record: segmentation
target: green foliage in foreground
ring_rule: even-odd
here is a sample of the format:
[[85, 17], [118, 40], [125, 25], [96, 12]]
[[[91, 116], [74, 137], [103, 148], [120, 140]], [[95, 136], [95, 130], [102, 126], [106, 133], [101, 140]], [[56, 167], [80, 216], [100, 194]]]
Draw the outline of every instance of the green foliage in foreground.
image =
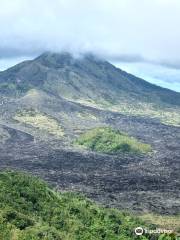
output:
[[[143, 225], [139, 220], [129, 216], [116, 210], [104, 208], [99, 206], [82, 196], [71, 193], [59, 193], [52, 190], [42, 181], [34, 177], [22, 173], [10, 172], [0, 172], [0, 240], [7, 240], [81, 240], [134, 240], [138, 239], [145, 240], [154, 240], [158, 239], [158, 236], [145, 236], [137, 237], [134, 233], [134, 228]], [[160, 239], [167, 240], [167, 239], [174, 240], [169, 236], [161, 236]]]
[[151, 146], [140, 142], [136, 139], [125, 134], [117, 130], [115, 130], [109, 127], [101, 127], [99, 128], [95, 128], [90, 130], [83, 134], [77, 139], [75, 143], [79, 145], [83, 146], [94, 151], [106, 153], [116, 153], [120, 152], [129, 153], [146, 153], [150, 151], [151, 151]]

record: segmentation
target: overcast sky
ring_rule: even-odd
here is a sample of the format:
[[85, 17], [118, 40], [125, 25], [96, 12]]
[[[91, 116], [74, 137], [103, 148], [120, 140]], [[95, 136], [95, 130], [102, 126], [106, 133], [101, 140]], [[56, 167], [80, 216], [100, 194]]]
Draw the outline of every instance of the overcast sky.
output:
[[[126, 69], [132, 69], [132, 64], [137, 67], [137, 63], [142, 63], [142, 69], [145, 62], [154, 66], [161, 64], [165, 70], [165, 74], [169, 70], [176, 69], [176, 76], [175, 80], [169, 79], [176, 89], [180, 91], [177, 85], [180, 83], [180, 0], [12, 0], [0, 0], [0, 69], [4, 69], [20, 60], [33, 57], [47, 50], [54, 51], [70, 51], [76, 54], [86, 52], [92, 52], [103, 56], [112, 62], [117, 64], [126, 63]], [[151, 78], [153, 68], [149, 69], [145, 68], [147, 77]], [[167, 82], [167, 77], [163, 79], [162, 68], [161, 69], [160, 80]], [[134, 73], [139, 74], [140, 69]], [[171, 74], [167, 75], [171, 78]]]

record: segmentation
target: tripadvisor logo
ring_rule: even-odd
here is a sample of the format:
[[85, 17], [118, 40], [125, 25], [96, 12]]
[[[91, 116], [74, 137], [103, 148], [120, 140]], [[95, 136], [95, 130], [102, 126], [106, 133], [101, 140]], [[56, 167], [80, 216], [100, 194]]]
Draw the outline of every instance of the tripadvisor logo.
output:
[[161, 229], [159, 228], [152, 230], [144, 228], [144, 229], [141, 227], [137, 227], [136, 229], [135, 227], [135, 231], [134, 229], [136, 235], [139, 236], [143, 235], [144, 234], [172, 234], [173, 232], [173, 230]]
[[143, 235], [144, 231], [142, 227], [139, 227], [135, 228], [135, 234], [139, 236], [142, 235]]

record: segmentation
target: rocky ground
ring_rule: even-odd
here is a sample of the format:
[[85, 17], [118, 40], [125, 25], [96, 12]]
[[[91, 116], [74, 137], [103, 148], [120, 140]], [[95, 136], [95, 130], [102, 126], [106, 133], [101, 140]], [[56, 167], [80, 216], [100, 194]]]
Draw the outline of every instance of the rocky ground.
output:
[[106, 205], [131, 210], [138, 212], [145, 212], [149, 211], [159, 213], [176, 214], [180, 213], [180, 166], [179, 162], [180, 158], [180, 128], [164, 125], [155, 120], [136, 117], [132, 117], [125, 116], [115, 113], [100, 111], [99, 115], [104, 119], [104, 123], [121, 130], [125, 131], [131, 135], [152, 145], [153, 149], [153, 153], [145, 156], [133, 156], [121, 154], [115, 155], [109, 155], [90, 152], [84, 150], [76, 149], [61, 142], [37, 141], [32, 135], [19, 130], [13, 129], [11, 125], [3, 122], [0, 126], [1, 131], [7, 132], [10, 137], [5, 142], [0, 142], [0, 165], [1, 169], [10, 168], [28, 171], [47, 180], [57, 188], [61, 190], [70, 190], [84, 193], [93, 199]]

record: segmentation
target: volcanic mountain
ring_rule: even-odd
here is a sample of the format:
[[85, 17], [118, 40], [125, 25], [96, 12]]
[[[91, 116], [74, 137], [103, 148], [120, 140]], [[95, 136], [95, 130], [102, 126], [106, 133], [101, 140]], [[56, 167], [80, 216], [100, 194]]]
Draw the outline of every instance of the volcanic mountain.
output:
[[87, 55], [77, 58], [68, 53], [62, 53], [60, 54], [47, 52], [31, 61], [26, 61], [0, 73], [0, 94], [8, 96], [20, 96], [25, 94], [31, 89], [40, 90], [48, 94], [57, 98], [63, 98], [69, 101], [79, 103], [83, 105], [95, 107], [101, 109], [106, 109], [132, 115], [141, 115], [148, 116], [160, 119], [163, 123], [179, 125], [180, 123], [180, 93], [174, 92], [173, 91], [156, 86], [123, 71], [117, 68], [108, 62], [92, 55]]
[[151, 212], [171, 214], [177, 214], [180, 210], [179, 194], [180, 184], [179, 174], [180, 144], [180, 93], [156, 86], [123, 71], [104, 60], [90, 54], [79, 57], [75, 57], [68, 53], [55, 53], [47, 52], [32, 60], [23, 62], [7, 70], [0, 72], [0, 168], [14, 168], [28, 171], [42, 177], [55, 185], [58, 189], [83, 192], [90, 197], [109, 206], [132, 210], [138, 212]]

